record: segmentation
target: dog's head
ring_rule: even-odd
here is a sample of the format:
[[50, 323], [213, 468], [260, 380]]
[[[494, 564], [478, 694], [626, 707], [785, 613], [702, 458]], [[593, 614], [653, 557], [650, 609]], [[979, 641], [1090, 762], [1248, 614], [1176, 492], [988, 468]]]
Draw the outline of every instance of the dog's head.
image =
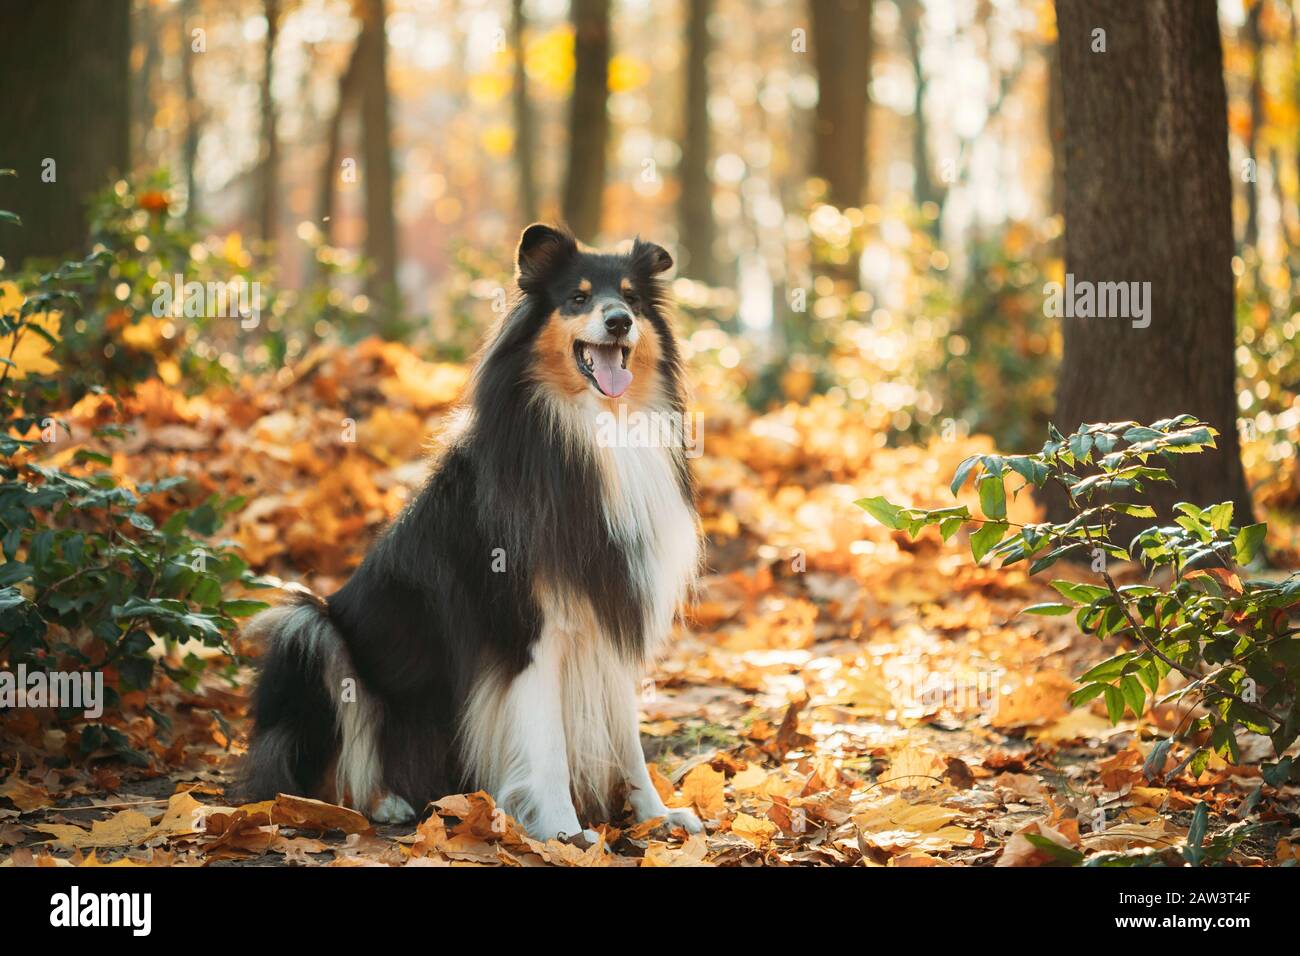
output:
[[672, 266], [672, 259], [662, 247], [636, 239], [627, 253], [603, 254], [581, 247], [570, 233], [545, 225], [533, 224], [522, 232], [516, 256], [516, 279], [522, 293], [533, 301], [543, 322], [533, 341], [536, 380], [558, 396], [573, 400], [587, 394], [599, 400], [627, 400], [638, 404], [649, 400], [660, 391], [661, 358], [674, 352], [663, 306], [664, 292], [656, 277]]

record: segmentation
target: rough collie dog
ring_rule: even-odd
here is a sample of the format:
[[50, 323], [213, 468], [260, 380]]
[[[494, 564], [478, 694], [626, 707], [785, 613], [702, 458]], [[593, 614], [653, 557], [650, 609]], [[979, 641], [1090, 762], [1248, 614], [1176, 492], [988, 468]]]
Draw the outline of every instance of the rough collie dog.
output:
[[421, 492], [376, 543], [348, 583], [327, 599], [303, 594], [251, 621], [247, 633], [266, 645], [253, 704], [255, 722], [243, 786], [250, 800], [290, 791], [345, 803], [381, 822], [400, 822], [442, 795], [481, 787], [538, 839], [584, 833], [580, 820], [607, 819], [626, 795], [638, 820], [659, 817], [697, 833], [702, 826], [691, 810], [666, 808], [647, 772], [638, 732], [637, 691], [643, 668], [665, 639], [696, 572], [699, 550], [691, 480], [683, 447], [597, 441], [601, 417], [628, 411], [683, 416], [683, 375], [659, 275], [673, 264], [664, 248], [637, 240], [626, 254], [600, 254], [581, 247], [569, 233], [537, 223], [523, 231], [517, 250], [516, 303], [486, 344], [470, 383], [462, 421]]

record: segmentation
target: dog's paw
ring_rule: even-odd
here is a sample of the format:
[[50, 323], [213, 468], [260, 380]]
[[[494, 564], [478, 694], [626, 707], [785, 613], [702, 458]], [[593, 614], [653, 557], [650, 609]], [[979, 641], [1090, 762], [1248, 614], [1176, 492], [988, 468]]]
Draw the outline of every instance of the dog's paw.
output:
[[670, 828], [680, 826], [690, 834], [695, 834], [703, 832], [704, 828], [702, 823], [696, 814], [687, 808], [668, 809], [664, 815], [666, 824]]
[[395, 824], [406, 823], [416, 818], [416, 812], [405, 800], [395, 794], [389, 793], [375, 803], [370, 814], [370, 819], [374, 822], [384, 824]]

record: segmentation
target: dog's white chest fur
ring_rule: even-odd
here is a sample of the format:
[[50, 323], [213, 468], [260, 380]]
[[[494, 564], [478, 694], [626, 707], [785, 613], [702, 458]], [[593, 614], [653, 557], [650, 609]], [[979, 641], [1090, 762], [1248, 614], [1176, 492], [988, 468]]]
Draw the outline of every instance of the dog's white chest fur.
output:
[[[602, 629], [584, 596], [560, 591], [546, 582], [535, 582], [544, 624], [529, 667], [507, 684], [489, 675], [472, 693], [464, 729], [465, 758], [500, 803], [535, 833], [550, 833], [576, 825], [571, 797], [584, 810], [602, 808], [620, 781], [629, 781], [633, 803], [641, 816], [667, 813], [649, 781], [639, 740], [637, 692], [646, 660], [631, 660]], [[644, 656], [652, 657], [669, 634], [676, 611], [686, 597], [697, 568], [699, 548], [695, 518], [681, 491], [671, 448], [631, 444], [597, 445], [594, 416], [575, 411], [555, 417], [565, 441], [586, 443], [579, 452], [593, 455], [602, 473], [602, 502], [607, 527], [626, 555], [644, 612]]]
[[617, 446], [597, 449], [606, 479], [605, 506], [607, 523], [628, 556], [634, 580], [646, 607], [647, 654], [652, 657], [668, 634], [676, 610], [684, 600], [699, 561], [698, 542], [694, 518], [683, 498], [668, 448]]

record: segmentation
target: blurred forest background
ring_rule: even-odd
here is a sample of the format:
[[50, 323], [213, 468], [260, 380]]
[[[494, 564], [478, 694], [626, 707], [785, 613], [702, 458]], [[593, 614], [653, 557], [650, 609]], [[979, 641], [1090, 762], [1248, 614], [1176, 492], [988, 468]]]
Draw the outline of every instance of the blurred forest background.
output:
[[[146, 290], [132, 290], [133, 334], [193, 372], [226, 373], [293, 362], [319, 339], [384, 334], [445, 358], [467, 356], [499, 308], [514, 236], [533, 218], [564, 219], [588, 242], [618, 241], [639, 233], [673, 247], [692, 351], [755, 409], [821, 392], [874, 418], [892, 442], [949, 431], [987, 432], [1008, 449], [1035, 444], [1052, 408], [1062, 329], [1042, 309], [1044, 283], [1064, 276], [1065, 121], [1054, 7], [1050, 0], [709, 0], [675, 3], [597, 0], [67, 0], [25, 6], [1, 44], [7, 105], [25, 135], [7, 144], [5, 163], [21, 175], [0, 182], [0, 196], [27, 224], [0, 234], [0, 252], [11, 270], [28, 257], [83, 253], [90, 220], [138, 244], [145, 224], [126, 192], [153, 195], [173, 225], [173, 255], [149, 273], [202, 272], [210, 256], [258, 273], [271, 313], [255, 334], [148, 320]], [[1237, 405], [1251, 439], [1270, 439], [1247, 453], [1252, 474], [1272, 479], [1291, 466], [1297, 424], [1293, 233], [1300, 228], [1300, 56], [1296, 10], [1281, 0], [1226, 0], [1218, 5], [1224, 48], [1239, 332]], [[119, 344], [93, 330], [80, 353], [88, 363]], [[45, 158], [59, 154], [59, 187], [33, 188]], [[117, 173], [127, 182], [87, 212], [83, 201]], [[27, 78], [57, 62], [39, 88]]]
[[[1062, 277], [1065, 125], [1054, 8], [1050, 0], [707, 0], [664, 4], [638, 0], [64, 0], [26, 6], [3, 43], [7, 107], [25, 135], [7, 145], [5, 165], [21, 169], [0, 191], [28, 225], [0, 233], [0, 250], [11, 270], [28, 257], [83, 253], [89, 219], [108, 225], [114, 197], [86, 212], [82, 200], [120, 173], [137, 195], [152, 191], [187, 231], [167, 269], [184, 272], [211, 254], [257, 270], [273, 307], [264, 327], [245, 337], [164, 322], [132, 334], [161, 337], [166, 351], [229, 371], [292, 362], [320, 338], [384, 334], [450, 358], [468, 354], [493, 316], [519, 228], [537, 218], [566, 221], [589, 243], [646, 235], [675, 249], [683, 311], [699, 321], [690, 342], [755, 409], [818, 392], [855, 404], [903, 439], [954, 429], [989, 432], [1006, 448], [1034, 444], [1051, 411], [1061, 328], [1042, 311], [1043, 283]], [[1300, 54], [1296, 10], [1281, 0], [1226, 0], [1218, 5], [1224, 46], [1239, 326], [1239, 410], [1251, 432], [1280, 439], [1256, 455], [1281, 466], [1296, 427], [1292, 233], [1300, 228]], [[43, 158], [61, 154], [58, 190], [32, 188]], [[61, 68], [37, 88], [23, 78], [57, 60]], [[117, 216], [110, 228], [140, 230], [139, 217]]]
[[[1249, 815], [1264, 786], [1239, 775], [1236, 739], [1214, 739], [1215, 763], [1173, 757], [1189, 711], [1135, 697], [1069, 699], [1073, 681], [1102, 651], [1060, 618], [1016, 618], [1030, 594], [1052, 593], [1016, 568], [974, 567], [933, 536], [915, 544], [863, 517], [862, 495], [949, 505], [948, 477], [966, 456], [1038, 450], [1049, 428], [1192, 413], [1219, 430], [1218, 451], [1178, 465], [1179, 489], [1147, 496], [1165, 513], [1176, 498], [1213, 505], [1217, 532], [1265, 520], [1273, 567], [1300, 566], [1300, 257], [1300, 0], [196, 0], [1, 0], [0, 30], [0, 656], [8, 664], [105, 672], [110, 711], [101, 721], [6, 708], [0, 734], [15, 763], [0, 787], [0, 854], [57, 835], [57, 852], [129, 853], [149, 842], [151, 863], [275, 856], [302, 863], [352, 851], [284, 835], [254, 813], [233, 829], [160, 831], [221, 797], [246, 729], [246, 658], [236, 620], [256, 611], [276, 575], [329, 593], [426, 474], [426, 448], [465, 384], [469, 358], [507, 305], [518, 231], [535, 219], [564, 221], [594, 246], [646, 236], [673, 252], [677, 320], [704, 429], [699, 508], [710, 551], [701, 595], [642, 709], [666, 795], [718, 824], [679, 848], [630, 834], [619, 850], [640, 866], [748, 860], [913, 865], [1052, 862], [1024, 833], [1026, 800], [1073, 854], [1181, 845], [1191, 831]], [[1048, 288], [1067, 279], [1152, 282], [1149, 324], [1053, 315]], [[358, 852], [391, 863], [432, 856], [502, 863], [498, 848], [448, 846], [436, 814], [419, 841], [367, 843]], [[99, 836], [57, 815], [87, 794], [173, 804], [164, 820], [126, 810]], [[996, 706], [918, 694], [922, 674], [958, 691], [997, 664]], [[1222, 851], [1295, 863], [1300, 837], [1276, 822], [1268, 843]], [[159, 309], [159, 289], [193, 282], [231, 294]], [[1281, 776], [1266, 792], [1294, 826], [1300, 785]], [[1295, 657], [1286, 688], [1288, 747], [1300, 723]], [[1097, 814], [1130, 830], [1081, 835], [1078, 822]], [[938, 807], [953, 791], [982, 788], [989, 801]], [[596, 858], [532, 846], [549, 863]], [[1031, 521], [1035, 506], [1021, 495], [1012, 519]], [[1150, 784], [1167, 756], [1169, 787]]]

